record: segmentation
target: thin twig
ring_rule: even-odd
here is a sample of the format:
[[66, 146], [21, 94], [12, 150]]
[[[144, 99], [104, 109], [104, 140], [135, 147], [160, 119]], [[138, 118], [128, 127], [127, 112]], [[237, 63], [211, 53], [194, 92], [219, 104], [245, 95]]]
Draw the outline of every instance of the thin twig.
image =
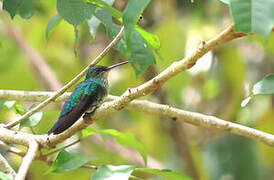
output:
[[77, 140], [62, 147], [56, 149], [52, 151], [45, 154], [42, 155], [44, 156], [49, 156], [58, 152], [62, 150], [63, 149], [65, 149], [80, 142], [82, 140], [80, 139]]
[[0, 154], [0, 168], [4, 173], [9, 174], [14, 178], [16, 177], [16, 173], [13, 168], [9, 165], [8, 161]]
[[16, 180], [24, 180], [31, 164], [34, 159], [35, 159], [36, 153], [38, 150], [38, 143], [34, 140], [33, 140], [29, 142], [29, 147], [28, 151], [26, 155], [23, 159], [23, 161], [18, 171], [18, 173], [15, 179]]
[[7, 152], [8, 152], [21, 156], [25, 156], [26, 153], [22, 151], [21, 150], [14, 147], [12, 147], [8, 145], [2, 141], [0, 141], [0, 147]]
[[122, 37], [124, 31], [124, 27], [122, 26], [120, 31], [114, 39], [109, 44], [93, 61], [81, 72], [74, 78], [68, 83], [60, 89], [54, 93], [51, 97], [47, 99], [35, 107], [31, 110], [26, 113], [18, 119], [9, 123], [4, 126], [6, 128], [11, 128], [32, 115], [36, 112], [37, 112], [48, 104], [52, 101], [53, 101], [59, 96], [62, 94], [69, 88], [74, 84], [82, 77], [83, 77], [86, 72], [87, 72], [89, 68], [97, 64], [110, 50], [113, 47], [119, 42]]

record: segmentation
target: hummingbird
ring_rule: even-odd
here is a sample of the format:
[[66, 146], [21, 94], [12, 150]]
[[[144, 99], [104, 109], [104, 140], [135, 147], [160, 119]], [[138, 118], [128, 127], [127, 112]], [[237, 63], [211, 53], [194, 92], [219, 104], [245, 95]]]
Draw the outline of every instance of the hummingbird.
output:
[[57, 121], [51, 129], [49, 130], [48, 135], [53, 134], [59, 134], [63, 132], [70, 127], [86, 112], [91, 115], [99, 106], [102, 102], [104, 98], [108, 93], [108, 82], [107, 78], [109, 70], [124, 64], [128, 63], [128, 61], [123, 62], [119, 63], [109, 66], [101, 66], [99, 65], [90, 67], [88, 70], [84, 81], [80, 82], [76, 87], [70, 96], [66, 101], [63, 107], [59, 117]]

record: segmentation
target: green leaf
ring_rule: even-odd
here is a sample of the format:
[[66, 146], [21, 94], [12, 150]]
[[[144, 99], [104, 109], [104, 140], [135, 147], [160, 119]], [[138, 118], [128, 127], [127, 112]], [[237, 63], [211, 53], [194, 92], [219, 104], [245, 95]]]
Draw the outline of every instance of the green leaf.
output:
[[[137, 31], [136, 32], [135, 28], [132, 34], [132, 39], [134, 39], [134, 41], [132, 41], [131, 48], [131, 52], [127, 54], [127, 46], [126, 41], [124, 37], [122, 39], [115, 48], [119, 50], [121, 53], [127, 57], [136, 74], [137, 79], [151, 64], [155, 64], [156, 63], [154, 55], [151, 50], [149, 46], [143, 38], [141, 34]], [[117, 24], [113, 24], [110, 26], [106, 26], [107, 30], [107, 34], [110, 40], [113, 40], [120, 30], [120, 26], [116, 25]]]
[[49, 38], [51, 34], [59, 23], [60, 23], [63, 18], [58, 14], [54, 16], [49, 22], [47, 26], [46, 33], [46, 39], [50, 39]]
[[[135, 25], [136, 30], [139, 32], [150, 46], [157, 50], [158, 49], [161, 47], [160, 40], [158, 36], [154, 34], [148, 32], [137, 25]], [[119, 11], [105, 3], [99, 0], [86, 0], [86, 2], [88, 2], [108, 11], [112, 13], [110, 14], [115, 18], [122, 23], [123, 23], [123, 19], [122, 18], [123, 14]]]
[[14, 107], [16, 111], [16, 113], [20, 114], [21, 115], [25, 114], [26, 111], [25, 110], [20, 104], [16, 103]]
[[[126, 41], [124, 36], [120, 41], [115, 47], [115, 49], [116, 49], [126, 56], [135, 71], [137, 77], [141, 75], [151, 64], [155, 64], [155, 58], [149, 46], [143, 38], [141, 34], [135, 29], [134, 29], [133, 33], [133, 37], [134, 41], [132, 43], [131, 52], [127, 54], [127, 46]], [[92, 9], [94, 13], [94, 14], [105, 26], [107, 31], [108, 39], [113, 40], [119, 32], [121, 27], [120, 26], [113, 23], [111, 13], [106, 10], [102, 9], [98, 9], [98, 7], [93, 7]]]
[[274, 13], [273, 9], [274, 5], [274, 1], [272, 0], [230, 0], [230, 12], [233, 19], [235, 23], [235, 30], [236, 32], [255, 33], [259, 34], [265, 38], [266, 39], [267, 39], [274, 25]]
[[126, 40], [127, 48], [127, 53], [130, 53], [131, 49], [131, 42], [133, 42], [134, 41], [133, 36], [133, 31], [137, 22], [138, 22], [139, 18], [141, 14], [148, 4], [149, 4], [150, 0], [129, 0], [123, 14], [123, 23], [125, 27], [125, 30], [124, 35]]
[[159, 169], [140, 168], [136, 168], [135, 171], [138, 171], [145, 172], [160, 176], [168, 179], [169, 180], [190, 180], [192, 179], [183, 174], [179, 172], [174, 171], [166, 169], [161, 170]]
[[17, 10], [20, 5], [21, 0], [4, 0], [3, 3], [3, 9], [6, 10], [10, 15], [12, 19], [16, 14]]
[[90, 9], [89, 5], [83, 0], [57, 0], [57, 8], [58, 12], [66, 21], [75, 26], [76, 26], [91, 18], [92, 14], [92, 12]]
[[86, 0], [86, 2], [90, 3], [97, 6], [97, 7], [101, 7], [100, 8], [108, 10], [110, 13], [111, 11], [112, 16], [114, 17], [121, 22], [122, 22], [122, 13], [116, 9], [112, 7], [106, 3], [102, 1], [98, 0]]
[[135, 167], [136, 166], [124, 165], [117, 166], [109, 165], [101, 165], [98, 170], [93, 174], [92, 179], [93, 180], [128, 180], [131, 174]]
[[0, 179], [3, 180], [13, 180], [13, 178], [12, 178], [8, 175], [3, 172], [0, 171]]
[[64, 150], [63, 150], [59, 152], [53, 164], [47, 172], [48, 173], [61, 173], [69, 171], [71, 171], [80, 167], [93, 159], [92, 157], [86, 157], [80, 154], [76, 153], [70, 153]]
[[4, 106], [8, 108], [8, 109], [12, 109], [16, 103], [16, 101], [5, 101], [4, 104]]
[[254, 95], [258, 95], [262, 94], [266, 95], [270, 94], [274, 94], [274, 74], [269, 74], [267, 75], [261, 80], [254, 85], [252, 90], [253, 94]]
[[161, 44], [159, 36], [156, 35], [148, 32], [138, 26], [135, 26], [136, 30], [141, 34], [148, 44], [156, 50], [160, 48], [161, 46]]
[[20, 124], [20, 129], [24, 127], [33, 127], [37, 125], [40, 121], [42, 119], [43, 113], [44, 112], [38, 112], [36, 113], [35, 113], [26, 120], [22, 121]]
[[35, 2], [36, 4], [37, 0], [36, 0], [4, 0], [3, 3], [3, 9], [7, 11], [10, 15], [12, 19], [16, 14], [18, 14], [23, 18], [27, 19], [31, 17], [34, 13]]
[[144, 146], [139, 142], [137, 140], [131, 133], [123, 133], [113, 129], [106, 129], [100, 130], [89, 127], [88, 127], [82, 131], [82, 133], [83, 137], [84, 137], [98, 133], [110, 135], [119, 143], [123, 146], [128, 147], [134, 148], [135, 149], [139, 152], [143, 159], [146, 165], [147, 161], [147, 154], [146, 154]]
[[[96, 36], [97, 30], [99, 26], [101, 23], [101, 21], [97, 18], [94, 16], [92, 16], [88, 21], [89, 30], [92, 37], [93, 38], [97, 37]], [[109, 6], [113, 5], [114, 1], [115, 0], [101, 0], [104, 2]]]

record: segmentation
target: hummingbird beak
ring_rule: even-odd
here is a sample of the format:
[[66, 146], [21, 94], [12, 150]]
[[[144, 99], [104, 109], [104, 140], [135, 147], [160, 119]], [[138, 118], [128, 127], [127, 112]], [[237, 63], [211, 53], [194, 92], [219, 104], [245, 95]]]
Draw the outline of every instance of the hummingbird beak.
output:
[[106, 71], [110, 70], [116, 67], [120, 66], [124, 64], [127, 64], [128, 62], [129, 61], [126, 61], [119, 63], [109, 66], [107, 66]]

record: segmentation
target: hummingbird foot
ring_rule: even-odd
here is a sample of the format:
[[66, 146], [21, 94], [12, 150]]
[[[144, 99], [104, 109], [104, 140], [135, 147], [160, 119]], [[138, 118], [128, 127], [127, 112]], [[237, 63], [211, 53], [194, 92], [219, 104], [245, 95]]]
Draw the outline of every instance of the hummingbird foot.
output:
[[92, 124], [93, 122], [92, 117], [91, 119], [93, 112], [89, 113], [87, 112], [83, 115], [83, 119], [86, 124]]

